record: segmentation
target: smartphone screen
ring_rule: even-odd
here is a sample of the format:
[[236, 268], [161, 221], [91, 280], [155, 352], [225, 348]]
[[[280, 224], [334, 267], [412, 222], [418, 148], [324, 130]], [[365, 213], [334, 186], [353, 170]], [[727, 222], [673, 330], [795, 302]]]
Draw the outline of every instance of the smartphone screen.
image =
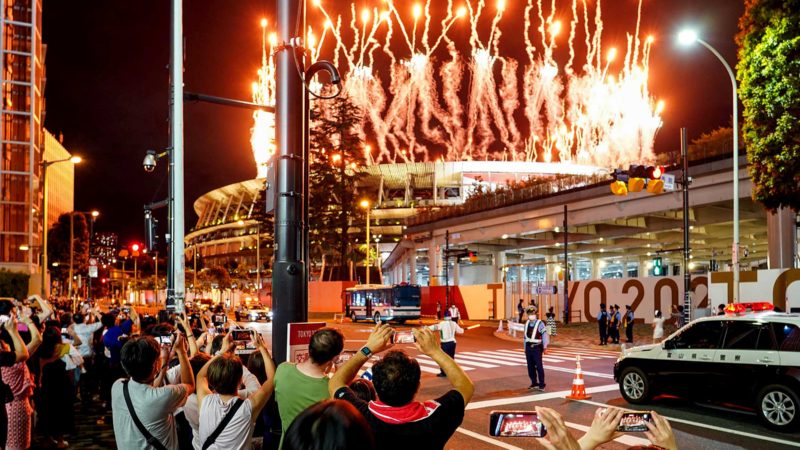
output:
[[646, 412], [643, 413], [637, 412], [631, 413], [624, 413], [621, 419], [617, 430], [621, 432], [643, 432], [648, 431], [646, 424], [646, 422], [651, 422], [652, 418], [651, 414]]
[[407, 331], [395, 331], [392, 338], [392, 342], [396, 344], [407, 344], [416, 342], [415, 338], [411, 330]]
[[542, 437], [546, 435], [546, 427], [539, 421], [537, 413], [532, 411], [492, 411], [490, 414], [490, 428], [489, 432], [490, 436], [511, 437]]
[[158, 336], [157, 339], [160, 344], [165, 345], [172, 345], [172, 336]]
[[232, 335], [232, 339], [237, 342], [248, 342], [252, 340], [252, 331], [247, 329], [243, 330], [231, 330]]

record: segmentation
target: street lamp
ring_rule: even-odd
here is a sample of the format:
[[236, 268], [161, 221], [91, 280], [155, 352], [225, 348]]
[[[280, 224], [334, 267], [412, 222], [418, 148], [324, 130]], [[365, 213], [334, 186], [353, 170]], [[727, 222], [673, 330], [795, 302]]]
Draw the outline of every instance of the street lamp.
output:
[[48, 202], [47, 169], [52, 165], [67, 162], [74, 164], [80, 163], [83, 159], [79, 156], [71, 156], [73, 157], [50, 161], [43, 160], [39, 163], [42, 169], [42, 182], [43, 200], [42, 219], [43, 225], [41, 253], [42, 253], [41, 278], [41, 285], [40, 289], [42, 298], [48, 299], [49, 293], [47, 280], [48, 260], [47, 251], [49, 219], [48, 216]]
[[360, 206], [366, 210], [366, 257], [365, 261], [366, 279], [366, 284], [369, 285], [370, 283], [370, 241], [371, 243], [370, 234], [370, 203], [367, 199], [360, 201]]
[[735, 75], [730, 66], [717, 50], [713, 48], [710, 44], [699, 38], [696, 32], [690, 29], [685, 29], [678, 34], [678, 39], [681, 44], [686, 46], [694, 44], [696, 42], [701, 44], [716, 56], [726, 69], [730, 78], [733, 92], [732, 96], [733, 114], [733, 233], [732, 254], [733, 276], [733, 303], [739, 303], [739, 257], [738, 253], [740, 232], [739, 229], [739, 201], [738, 132], [738, 105], [737, 84]]

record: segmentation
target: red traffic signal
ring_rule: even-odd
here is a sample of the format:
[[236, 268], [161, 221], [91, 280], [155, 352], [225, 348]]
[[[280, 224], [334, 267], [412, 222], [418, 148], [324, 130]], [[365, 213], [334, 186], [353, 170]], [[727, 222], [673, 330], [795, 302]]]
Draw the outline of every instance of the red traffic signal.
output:
[[663, 168], [660, 166], [648, 166], [646, 170], [647, 175], [647, 179], [648, 178], [653, 180], [660, 179], [664, 172]]
[[133, 252], [138, 252], [140, 247], [139, 244], [135, 244], [137, 243], [133, 244], [132, 244], [131, 248]]

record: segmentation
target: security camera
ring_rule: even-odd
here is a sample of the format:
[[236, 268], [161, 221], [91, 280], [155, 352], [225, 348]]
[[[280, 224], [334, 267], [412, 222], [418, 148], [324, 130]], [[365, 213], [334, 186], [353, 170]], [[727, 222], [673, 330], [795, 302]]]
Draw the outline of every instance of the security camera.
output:
[[156, 152], [152, 150], [147, 150], [146, 156], [144, 158], [143, 163], [143, 167], [146, 172], [154, 172], [156, 165]]

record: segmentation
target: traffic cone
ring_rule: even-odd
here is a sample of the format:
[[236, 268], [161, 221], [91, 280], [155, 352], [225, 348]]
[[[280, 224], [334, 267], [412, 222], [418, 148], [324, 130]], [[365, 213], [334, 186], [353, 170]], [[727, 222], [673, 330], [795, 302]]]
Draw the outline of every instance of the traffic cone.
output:
[[573, 381], [570, 395], [566, 396], [567, 399], [576, 400], [584, 400], [589, 399], [592, 397], [586, 394], [584, 379], [583, 379], [581, 366], [580, 361], [580, 355], [577, 355], [576, 360], [577, 367], [576, 370], [576, 376]]
[[503, 320], [501, 319], [500, 318], [498, 328], [496, 332], [501, 333], [503, 330]]

